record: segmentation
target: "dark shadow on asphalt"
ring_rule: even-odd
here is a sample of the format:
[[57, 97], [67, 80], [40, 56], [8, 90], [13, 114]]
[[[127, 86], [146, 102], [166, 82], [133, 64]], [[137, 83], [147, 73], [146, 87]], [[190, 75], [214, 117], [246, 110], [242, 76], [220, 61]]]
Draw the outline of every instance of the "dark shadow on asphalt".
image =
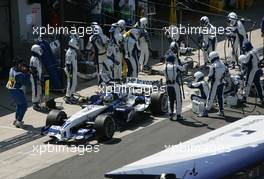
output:
[[26, 124], [24, 124], [23, 127], [24, 130], [35, 133], [40, 135], [40, 131], [42, 127], [35, 128], [34, 126]]
[[110, 145], [112, 145], [120, 143], [122, 140], [119, 138], [113, 138], [113, 139], [103, 142], [101, 142], [101, 144]]
[[136, 115], [135, 120], [134, 120], [130, 122], [126, 125], [121, 127], [119, 130], [121, 132], [125, 131], [126, 130], [135, 130], [141, 127], [146, 127], [152, 124], [155, 119], [152, 115], [151, 117], [148, 113], [136, 113]]
[[[190, 118], [194, 120], [195, 121], [191, 121], [187, 119], [187, 120], [178, 121], [180, 124], [191, 127], [196, 127], [194, 128], [201, 127], [205, 127], [209, 125], [207, 124], [205, 124], [200, 121], [194, 119], [194, 118]], [[175, 122], [177, 122], [176, 120]]]

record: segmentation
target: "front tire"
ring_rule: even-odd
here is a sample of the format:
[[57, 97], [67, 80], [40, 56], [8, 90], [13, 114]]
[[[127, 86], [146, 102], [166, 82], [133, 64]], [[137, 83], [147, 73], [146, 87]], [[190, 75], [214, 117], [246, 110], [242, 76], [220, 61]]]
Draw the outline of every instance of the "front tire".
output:
[[64, 111], [56, 110], [51, 110], [48, 115], [46, 119], [46, 126], [56, 125], [60, 126], [63, 125], [65, 119], [67, 119], [67, 115]]
[[116, 128], [116, 127], [115, 123], [113, 119], [110, 115], [106, 114], [102, 114], [96, 117], [94, 127], [96, 131], [96, 136], [99, 141], [104, 141], [112, 139], [113, 136], [115, 132]]

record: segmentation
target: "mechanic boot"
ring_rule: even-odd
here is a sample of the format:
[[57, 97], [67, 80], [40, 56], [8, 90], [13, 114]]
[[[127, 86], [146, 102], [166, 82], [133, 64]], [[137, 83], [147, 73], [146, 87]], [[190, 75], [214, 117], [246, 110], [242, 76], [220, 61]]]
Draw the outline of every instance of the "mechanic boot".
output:
[[177, 115], [176, 120], [178, 121], [180, 121], [184, 120], [183, 116], [179, 115]]
[[173, 113], [170, 113], [169, 115], [169, 119], [172, 120], [173, 120], [173, 115], [174, 117]]
[[242, 99], [240, 99], [239, 98], [238, 103], [243, 104], [247, 102], [246, 96], [245, 98], [243, 95]]
[[64, 99], [66, 104], [77, 104], [78, 101], [73, 97], [67, 97], [67, 95]]
[[72, 104], [76, 104], [80, 101], [72, 95], [70, 99], [72, 103]]
[[23, 128], [23, 123], [25, 122], [21, 121], [16, 121], [15, 124], [16, 127], [19, 128]]
[[204, 112], [198, 115], [198, 117], [208, 117], [208, 111], [206, 109]]
[[70, 97], [65, 96], [64, 100], [66, 104], [72, 104], [70, 98]]
[[34, 110], [40, 112], [38, 111], [42, 111], [42, 107], [38, 104], [40, 103], [33, 103], [33, 108]]
[[220, 117], [224, 117], [224, 112], [220, 110], [221, 111], [219, 111], [215, 114]]

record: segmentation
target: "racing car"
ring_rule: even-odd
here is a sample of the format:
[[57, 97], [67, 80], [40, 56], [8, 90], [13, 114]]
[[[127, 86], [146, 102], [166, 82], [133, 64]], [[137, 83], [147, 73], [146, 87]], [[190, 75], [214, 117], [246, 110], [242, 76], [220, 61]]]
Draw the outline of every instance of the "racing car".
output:
[[[135, 119], [135, 113], [149, 110], [155, 114], [161, 114], [166, 113], [168, 108], [167, 103], [167, 96], [165, 91], [157, 91], [146, 96], [144, 93], [136, 93], [132, 92], [126, 93], [99, 93], [90, 97], [87, 105], [84, 105], [82, 110], [69, 117], [67, 115], [64, 111], [53, 110], [47, 115], [46, 122], [46, 126], [42, 128], [42, 134], [57, 139], [58, 141], [79, 140], [87, 140], [93, 137], [100, 141], [108, 140], [112, 138], [117, 128]], [[128, 79], [124, 86], [129, 88], [133, 87], [136, 89], [140, 87], [150, 87], [157, 86], [161, 87], [162, 82], [156, 81], [150, 81], [135, 79]]]

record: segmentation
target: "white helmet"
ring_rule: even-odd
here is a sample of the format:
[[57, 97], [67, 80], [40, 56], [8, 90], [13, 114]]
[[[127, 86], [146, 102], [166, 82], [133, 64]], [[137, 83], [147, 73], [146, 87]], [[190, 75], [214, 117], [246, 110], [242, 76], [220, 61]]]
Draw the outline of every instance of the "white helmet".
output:
[[146, 17], [142, 17], [144, 18], [140, 18], [140, 28], [146, 28], [147, 26], [148, 21]]
[[238, 18], [236, 13], [232, 12], [228, 14], [228, 23], [232, 26], [234, 26], [236, 23]]
[[117, 23], [119, 27], [123, 30], [124, 29], [126, 24], [125, 20], [121, 19], [117, 22]]
[[113, 94], [109, 93], [107, 94], [103, 97], [103, 100], [106, 105], [107, 104], [111, 104], [114, 100]]
[[213, 63], [217, 60], [221, 59], [220, 58], [219, 55], [216, 51], [212, 51], [211, 53], [210, 51], [209, 58], [210, 62]]
[[207, 16], [203, 16], [202, 18], [201, 16], [200, 22], [201, 26], [205, 27], [206, 26], [209, 24], [209, 18]]
[[43, 53], [43, 49], [38, 45], [36, 44], [31, 47], [31, 51], [39, 55], [40, 57]]
[[170, 49], [175, 50], [173, 49], [178, 49], [178, 45], [174, 40], [172, 43], [171, 41], [170, 48]]
[[98, 25], [98, 23], [96, 22], [91, 22], [90, 24], [91, 26]]
[[196, 71], [198, 72], [194, 73], [194, 77], [196, 82], [197, 82], [201, 79], [204, 78], [204, 73], [200, 71]]
[[68, 45], [73, 48], [77, 50], [79, 50], [80, 46], [79, 48], [79, 44], [78, 41], [74, 38], [72, 38], [69, 42], [69, 44]]
[[247, 55], [242, 55], [244, 54], [240, 55], [238, 59], [240, 63], [245, 63], [247, 59]]

